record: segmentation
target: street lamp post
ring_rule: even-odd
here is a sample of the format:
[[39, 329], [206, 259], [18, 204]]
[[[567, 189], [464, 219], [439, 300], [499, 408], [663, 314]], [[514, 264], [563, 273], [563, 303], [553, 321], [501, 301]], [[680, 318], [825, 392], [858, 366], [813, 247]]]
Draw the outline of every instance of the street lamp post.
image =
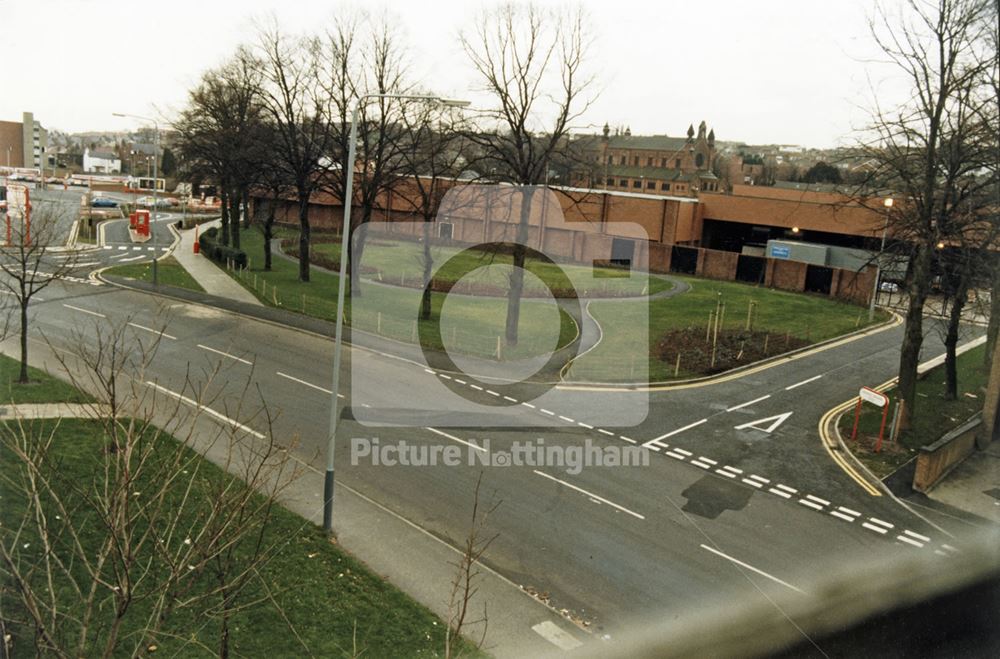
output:
[[[158, 171], [158, 158], [160, 138], [160, 133], [157, 120], [150, 118], [133, 114], [119, 113], [112, 113], [115, 117], [128, 117], [151, 122], [154, 127], [153, 181], [153, 191], [152, 196], [153, 200], [151, 216], [152, 220], [155, 220], [158, 207], [157, 191], [158, 187], [157, 183]], [[154, 256], [152, 264], [152, 277], [154, 287], [158, 287], [158, 256], [154, 242]], [[147, 176], [148, 174], [148, 158], [147, 160]]]
[[338, 396], [339, 392], [345, 295], [347, 275], [348, 249], [351, 233], [351, 213], [353, 202], [353, 184], [356, 154], [358, 117], [361, 108], [366, 101], [378, 98], [420, 101], [452, 107], [468, 107], [468, 101], [451, 100], [429, 95], [381, 94], [365, 94], [358, 98], [352, 110], [348, 152], [343, 219], [335, 331], [334, 358], [328, 440], [326, 455], [326, 468], [324, 481], [323, 510], [324, 531], [332, 534], [336, 435], [339, 415]]
[[876, 259], [876, 272], [874, 285], [869, 307], [869, 322], [874, 320], [876, 301], [880, 289], [881, 267], [881, 261], [885, 248], [887, 232], [890, 214], [893, 203], [893, 198], [887, 197], [884, 201], [884, 206], [886, 210], [886, 216], [882, 234], [880, 251]]

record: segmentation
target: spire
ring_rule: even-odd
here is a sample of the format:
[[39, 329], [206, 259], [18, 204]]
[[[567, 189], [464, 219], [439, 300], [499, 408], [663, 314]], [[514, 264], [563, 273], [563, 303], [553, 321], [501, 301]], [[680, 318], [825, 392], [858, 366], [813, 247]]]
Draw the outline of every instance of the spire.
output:
[[709, 146], [714, 146], [715, 141], [715, 137], [714, 128], [708, 133], [708, 142]]
[[706, 124], [704, 120], [702, 120], [699, 125], [698, 134], [698, 138], [701, 139], [705, 137], [706, 132], [707, 128]]
[[609, 136], [610, 128], [607, 122], [603, 125], [603, 130], [602, 130], [604, 138], [606, 138]]
[[629, 126], [628, 125], [625, 129], [624, 135], [627, 137], [630, 137], [631, 135], [631, 131]]
[[690, 141], [693, 138], [695, 133], [694, 130], [693, 124], [691, 124], [688, 129], [687, 132], [687, 136]]

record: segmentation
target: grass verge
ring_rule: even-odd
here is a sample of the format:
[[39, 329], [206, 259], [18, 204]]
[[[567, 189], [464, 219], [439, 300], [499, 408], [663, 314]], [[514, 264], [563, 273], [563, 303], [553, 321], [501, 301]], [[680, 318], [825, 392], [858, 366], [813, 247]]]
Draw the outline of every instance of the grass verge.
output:
[[[204, 292], [203, 288], [174, 257], [169, 256], [160, 260], [157, 265], [157, 276], [160, 284]], [[125, 264], [114, 266], [103, 273], [109, 275], [144, 281], [152, 281], [152, 261], [134, 264]]]
[[[850, 441], [854, 420], [853, 408], [841, 416], [838, 422], [839, 430], [850, 450], [879, 478], [884, 478], [915, 456], [921, 446], [930, 444], [966, 421], [982, 409], [985, 389], [989, 373], [983, 362], [986, 347], [980, 346], [957, 356], [958, 394], [955, 400], [945, 399], [945, 374], [943, 365], [934, 368], [918, 381], [917, 388], [918, 403], [912, 411], [912, 427], [900, 432], [896, 443], [884, 441], [881, 452], [874, 451], [882, 416], [882, 410], [871, 405], [863, 405], [858, 428], [857, 442]], [[894, 388], [886, 392], [891, 401], [885, 436], [889, 434], [889, 424], [898, 401], [897, 390]]]
[[[719, 372], [750, 363], [751, 356], [764, 357], [839, 336], [869, 325], [866, 309], [823, 296], [789, 292], [740, 283], [674, 276], [690, 286], [690, 290], [678, 296], [641, 301], [594, 301], [589, 308], [603, 329], [603, 338], [598, 347], [575, 362], [569, 372], [571, 379], [597, 381], [620, 381], [629, 379], [629, 364], [647, 357], [650, 381], [690, 378]], [[709, 313], [715, 311], [720, 295], [725, 306], [720, 333], [720, 346], [714, 367], [704, 356], [712, 351], [709, 336]], [[673, 336], [677, 346], [662, 344], [665, 336]], [[889, 316], [879, 311], [874, 322], [883, 322]], [[680, 357], [680, 367], [675, 375], [678, 353]], [[751, 331], [746, 331], [749, 312]]]
[[94, 402], [91, 397], [43, 371], [29, 366], [29, 383], [20, 385], [17, 381], [20, 371], [20, 360], [0, 354], [0, 404], [79, 403]]

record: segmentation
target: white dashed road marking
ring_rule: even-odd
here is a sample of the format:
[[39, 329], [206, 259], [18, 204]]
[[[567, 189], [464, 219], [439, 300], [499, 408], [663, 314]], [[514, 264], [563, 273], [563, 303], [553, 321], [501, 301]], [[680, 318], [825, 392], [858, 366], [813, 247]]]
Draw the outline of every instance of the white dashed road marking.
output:
[[819, 379], [823, 377], [822, 375], [818, 375], [813, 377], [794, 384], [789, 386], [784, 389], [787, 390], [792, 390], [796, 388], [812, 382]]
[[220, 355], [248, 365], [253, 365], [252, 362], [234, 355], [206, 346], [202, 344], [197, 344], [197, 348], [198, 347], [203, 349]]
[[156, 334], [164, 338], [172, 340], [176, 340], [176, 337], [171, 335], [167, 334], [161, 330], [158, 330], [137, 324], [132, 322], [128, 322], [127, 324], [132, 327]]
[[739, 560], [705, 544], [700, 544], [701, 548], [719, 556], [755, 573], [801, 594], [806, 594], [802, 590], [770, 574]]
[[626, 513], [641, 520], [646, 518], [642, 515], [623, 506], [619, 505], [579, 487], [558, 478], [537, 470], [533, 470], [534, 473], [540, 476], [556, 482], [564, 486], [584, 494], [594, 500], [601, 503], [606, 504], [618, 510]]
[[770, 395], [766, 395], [761, 397], [733, 407], [727, 408], [725, 412], [730, 412], [738, 410], [770, 398]]
[[108, 318], [103, 314], [67, 304], [63, 304], [64, 307], [73, 310], [94, 316], [102, 318]]

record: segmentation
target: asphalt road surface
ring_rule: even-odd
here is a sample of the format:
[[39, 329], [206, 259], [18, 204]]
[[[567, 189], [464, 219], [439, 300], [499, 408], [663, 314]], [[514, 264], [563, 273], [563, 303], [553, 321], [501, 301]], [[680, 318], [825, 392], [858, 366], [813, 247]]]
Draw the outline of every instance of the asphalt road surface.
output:
[[[528, 385], [504, 389], [506, 412], [519, 418], [518, 428], [490, 416], [501, 393], [408, 361], [364, 349], [348, 349], [341, 382], [351, 383], [351, 369], [366, 376], [345, 387], [344, 414], [337, 449], [337, 479], [456, 546], [467, 533], [472, 493], [481, 472], [485, 498], [501, 502], [490, 521], [490, 531], [499, 534], [484, 560], [493, 568], [603, 634], [616, 636], [638, 621], [651, 625], [712, 601], [734, 602], [809, 593], [831, 565], [912, 552], [956, 553], [962, 545], [949, 534], [962, 523], [902, 505], [888, 496], [871, 496], [830, 458], [818, 435], [818, 421], [828, 409], [893, 376], [898, 362], [900, 326], [710, 385], [627, 393], [559, 387], [543, 393]], [[40, 342], [42, 332], [55, 348], [73, 350], [102, 325], [126, 323], [136, 343], [160, 342], [143, 384], [165, 401], [202, 392], [213, 412], [260, 433], [260, 417], [238, 403], [248, 380], [258, 386], [276, 420], [273, 431], [283, 438], [297, 437], [296, 457], [323, 470], [332, 374], [332, 343], [327, 339], [216, 310], [101, 284], [63, 280], [52, 283], [33, 304], [32, 334]], [[481, 465], [487, 455], [541, 439], [549, 447], [578, 447], [588, 440], [601, 447], [648, 446], [648, 465], [629, 467], [593, 466], [578, 472], [550, 464], [521, 466]], [[377, 438], [382, 445], [403, 441], [416, 446], [457, 446], [463, 453], [461, 466], [376, 466], [367, 458], [351, 463], [351, 443]], [[463, 389], [460, 405], [482, 406], [485, 427], [438, 426], [420, 410], [437, 409], [456, 389]], [[386, 418], [408, 417], [410, 427], [369, 427], [354, 419], [380, 413]], [[623, 425], [621, 407], [627, 396], [648, 410], [640, 423]], [[928, 328], [925, 359], [942, 352], [937, 333]], [[97, 250], [105, 260], [120, 250]], [[110, 241], [118, 228], [106, 229]]]

